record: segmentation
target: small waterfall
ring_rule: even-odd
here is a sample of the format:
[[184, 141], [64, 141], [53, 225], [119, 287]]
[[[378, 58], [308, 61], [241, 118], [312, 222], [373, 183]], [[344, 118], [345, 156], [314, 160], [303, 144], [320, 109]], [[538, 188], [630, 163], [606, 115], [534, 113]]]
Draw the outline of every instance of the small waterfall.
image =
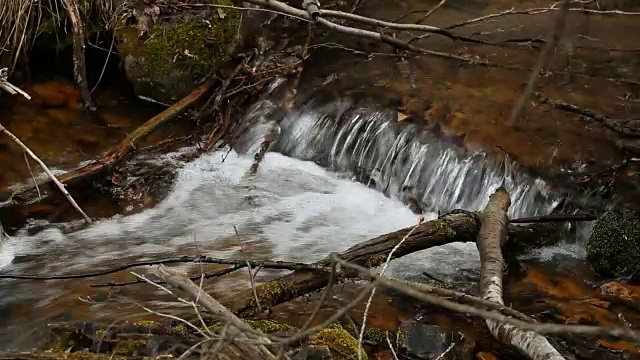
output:
[[[466, 154], [438, 139], [424, 126], [397, 121], [397, 112], [367, 103], [360, 105], [348, 97], [330, 101], [311, 100], [289, 114], [281, 121], [282, 135], [275, 149], [288, 156], [313, 161], [334, 171], [351, 173], [358, 180], [376, 188], [391, 197], [401, 198], [404, 190], [409, 189], [411, 196], [419, 200], [426, 211], [447, 211], [458, 208], [475, 211], [483, 208], [491, 193], [501, 185], [505, 186], [511, 194], [512, 204], [509, 213], [510, 217], [532, 216], [546, 213], [557, 204], [558, 197], [549, 191], [542, 180], [531, 178], [518, 169], [516, 165], [507, 159], [495, 159], [482, 152]], [[249, 141], [256, 146], [256, 134], [252, 134]], [[255, 110], [266, 107], [262, 105], [253, 109], [252, 116], [256, 116]]]

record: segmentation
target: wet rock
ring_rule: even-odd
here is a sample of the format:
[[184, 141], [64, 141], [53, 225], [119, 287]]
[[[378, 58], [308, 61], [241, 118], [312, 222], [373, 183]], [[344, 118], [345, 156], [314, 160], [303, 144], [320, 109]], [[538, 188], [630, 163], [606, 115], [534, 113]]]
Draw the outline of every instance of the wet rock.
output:
[[640, 264], [640, 212], [624, 209], [616, 209], [608, 212], [600, 219], [595, 224], [592, 233], [586, 245], [587, 259], [594, 270], [599, 273], [606, 276], [628, 276], [637, 271]]
[[399, 333], [405, 336], [397, 335], [397, 346], [407, 354], [415, 358], [422, 359], [434, 359], [446, 352], [452, 339], [452, 333], [436, 325], [426, 324], [415, 321], [411, 321], [401, 325], [399, 329]]
[[[159, 9], [159, 15], [155, 15], [157, 11], [144, 11], [148, 9], [137, 9], [136, 25], [123, 27], [117, 31], [120, 52], [126, 75], [132, 83], [137, 95], [148, 97], [161, 102], [169, 103], [187, 95], [207, 73], [225, 63], [229, 54], [234, 50], [238, 43], [237, 33], [240, 22], [240, 11], [219, 8], [195, 13], [185, 11], [170, 15], [168, 9]], [[230, 0], [213, 0], [214, 4], [233, 5]], [[157, 21], [152, 20], [157, 16]]]
[[34, 85], [26, 91], [32, 96], [32, 101], [39, 105], [42, 105], [50, 107], [65, 107], [74, 109], [78, 108], [81, 102], [81, 96], [77, 88], [72, 83], [61, 81], [53, 81]]

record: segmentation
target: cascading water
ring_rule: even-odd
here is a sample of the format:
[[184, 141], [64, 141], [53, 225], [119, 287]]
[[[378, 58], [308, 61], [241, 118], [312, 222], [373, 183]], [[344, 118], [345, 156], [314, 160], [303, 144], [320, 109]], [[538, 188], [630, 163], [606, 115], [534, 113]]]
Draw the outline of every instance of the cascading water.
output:
[[[276, 150], [295, 158], [314, 161], [335, 171], [354, 173], [357, 178], [392, 197], [401, 197], [403, 187], [413, 189], [412, 196], [420, 200], [425, 210], [433, 212], [456, 209], [479, 210], [485, 205], [490, 194], [501, 185], [505, 186], [511, 195], [512, 203], [509, 213], [510, 217], [531, 216], [546, 213], [557, 204], [558, 196], [548, 191], [542, 180], [530, 178], [520, 172], [509, 160], [497, 161], [480, 152], [461, 157], [456, 151], [437, 139], [422, 127], [414, 124], [403, 124], [396, 121], [397, 115], [394, 111], [367, 106], [358, 106], [348, 99], [339, 99], [326, 103], [312, 100], [290, 114], [281, 122], [282, 134]], [[256, 126], [256, 132], [249, 134], [251, 145], [248, 150], [250, 154], [258, 148], [261, 128]]]
[[[267, 99], [256, 103], [248, 112], [246, 121], [254, 124], [229, 154], [226, 149], [207, 154], [189, 163], [180, 163], [172, 153], [159, 160], [177, 168], [177, 180], [167, 197], [155, 207], [137, 214], [100, 220], [83, 230], [66, 234], [53, 227], [30, 236], [24, 229], [0, 246], [0, 263], [3, 272], [46, 274], [95, 271], [130, 261], [168, 257], [181, 254], [313, 262], [333, 251], [341, 251], [366, 239], [416, 224], [417, 218], [398, 198], [407, 184], [428, 212], [427, 218], [435, 218], [435, 212], [460, 208], [475, 210], [482, 208], [495, 188], [504, 183], [514, 199], [509, 216], [529, 216], [547, 212], [557, 201], [553, 194], [546, 191], [544, 183], [521, 174], [510, 164], [492, 160], [483, 154], [461, 155], [416, 125], [397, 123], [393, 111], [371, 106], [355, 106], [351, 100], [341, 99], [329, 102], [309, 101], [286, 116], [280, 123], [282, 133], [272, 153], [267, 153], [255, 176], [246, 176], [265, 127], [273, 125], [275, 105]], [[420, 276], [423, 271], [445, 278], [456, 277], [467, 272], [477, 274], [479, 261], [475, 244], [450, 244], [394, 260], [387, 274], [402, 277]], [[11, 281], [11, 294], [0, 298], [0, 307], [27, 303], [47, 307], [57, 299], [77, 297], [70, 282], [58, 282], [56, 287], [43, 287], [28, 281]], [[237, 281], [224, 286], [238, 286]]]

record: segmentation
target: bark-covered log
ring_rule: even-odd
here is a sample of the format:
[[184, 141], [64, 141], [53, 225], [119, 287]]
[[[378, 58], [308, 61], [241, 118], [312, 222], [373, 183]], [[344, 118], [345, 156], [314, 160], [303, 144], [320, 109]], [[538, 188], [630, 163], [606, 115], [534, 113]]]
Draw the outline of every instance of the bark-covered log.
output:
[[[480, 226], [478, 214], [469, 212], [458, 212], [445, 215], [438, 219], [426, 222], [418, 226], [395, 252], [393, 258], [398, 258], [422, 250], [455, 242], [475, 242]], [[325, 270], [299, 270], [272, 281], [258, 285], [256, 289], [261, 307], [268, 308], [291, 300], [314, 291], [324, 288], [329, 283], [329, 273]], [[358, 244], [341, 253], [340, 257], [347, 261], [370, 268], [381, 265], [390, 251], [411, 231], [413, 227], [408, 227]], [[533, 228], [525, 226], [509, 226], [508, 231], [509, 236], [507, 245], [510, 250], [515, 252], [529, 249], [535, 247], [539, 242], [543, 245], [548, 245], [560, 241], [560, 228], [558, 224], [548, 223], [537, 225]], [[235, 313], [245, 312], [249, 313], [256, 310], [255, 297], [251, 289], [223, 301], [228, 308]], [[326, 266], [330, 265], [331, 259], [327, 257], [316, 264]]]
[[[506, 242], [508, 218], [506, 213], [510, 205], [510, 197], [507, 191], [501, 187], [491, 196], [488, 204], [481, 215], [481, 227], [476, 240], [481, 262], [481, 273], [480, 286], [483, 299], [495, 302], [503, 305], [502, 290], [503, 271], [504, 261], [502, 253], [502, 244]], [[534, 360], [564, 360], [563, 356], [542, 335], [529, 331], [524, 331], [514, 326], [491, 320], [486, 320], [487, 327], [496, 338], [507, 344], [513, 345]]]

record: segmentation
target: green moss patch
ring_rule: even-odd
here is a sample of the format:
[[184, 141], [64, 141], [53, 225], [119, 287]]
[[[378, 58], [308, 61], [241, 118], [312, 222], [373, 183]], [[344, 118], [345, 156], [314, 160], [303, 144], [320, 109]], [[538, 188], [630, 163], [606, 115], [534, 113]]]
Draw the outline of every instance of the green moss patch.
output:
[[[339, 325], [333, 325], [314, 335], [309, 339], [311, 344], [315, 346], [326, 346], [330, 349], [333, 359], [338, 360], [358, 360], [358, 341], [349, 332]], [[367, 354], [363, 352], [362, 360], [368, 360]]]
[[587, 259], [594, 270], [599, 273], [606, 276], [628, 276], [640, 267], [640, 212], [623, 209], [621, 210], [611, 210], [595, 223], [592, 233], [586, 245]]
[[[180, 71], [192, 73], [204, 73], [219, 65], [225, 61], [230, 49], [235, 43], [240, 22], [240, 11], [225, 8], [198, 14], [181, 17], [165, 23], [154, 24], [149, 30], [148, 37], [142, 41], [137, 40], [138, 34], [137, 29], [131, 27], [118, 30], [121, 38], [126, 37], [121, 42], [121, 53], [142, 57], [147, 71], [158, 73]], [[231, 0], [214, 0], [213, 4], [232, 5]]]

